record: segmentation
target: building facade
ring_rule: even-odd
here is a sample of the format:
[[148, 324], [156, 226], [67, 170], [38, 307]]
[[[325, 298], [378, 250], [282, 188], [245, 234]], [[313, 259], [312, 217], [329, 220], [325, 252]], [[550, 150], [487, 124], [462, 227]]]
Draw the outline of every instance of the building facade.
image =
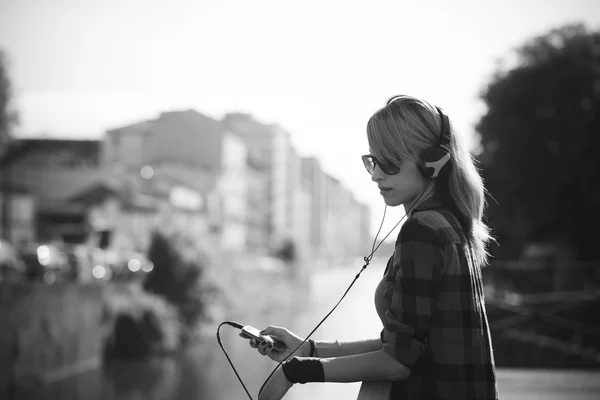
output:
[[[304, 157], [299, 154], [292, 142], [290, 133], [276, 125], [260, 123], [249, 114], [226, 114], [222, 121], [226, 128], [238, 133], [247, 140], [249, 160], [260, 160], [263, 167], [259, 174], [266, 183], [262, 188], [269, 192], [262, 198], [264, 203], [258, 218], [264, 218], [263, 222], [267, 227], [269, 247], [276, 248], [288, 239], [293, 242], [300, 256], [312, 260], [322, 260], [337, 261], [356, 256], [359, 251], [368, 247], [370, 212], [368, 207], [359, 203], [351, 192], [336, 179], [324, 172], [318, 159], [314, 157]], [[251, 210], [258, 209], [253, 206]]]
[[[125, 166], [121, 164], [107, 165], [102, 158], [103, 142], [96, 140], [70, 140], [41, 138], [15, 141], [10, 151], [10, 159], [6, 160], [0, 182], [3, 187], [14, 188], [18, 182], [19, 192], [13, 189], [8, 197], [3, 189], [0, 210], [8, 209], [9, 218], [6, 222], [9, 241], [14, 244], [40, 242], [61, 242], [67, 244], [83, 244], [94, 238], [109, 239], [105, 245], [120, 249], [146, 250], [152, 231], [158, 227], [172, 227], [183, 232], [195, 233], [196, 237], [208, 230], [207, 197], [197, 188], [202, 185], [209, 186], [208, 180], [201, 181], [187, 175], [175, 167], [157, 166], [148, 175], [148, 170], [132, 164]], [[3, 202], [6, 197], [10, 202], [8, 208]], [[119, 160], [112, 155], [111, 160]]]
[[178, 169], [180, 174], [185, 175], [193, 188], [202, 192], [207, 202], [208, 217], [213, 231], [222, 237], [221, 245], [224, 249], [234, 251], [245, 251], [247, 236], [245, 217], [248, 213], [247, 209], [248, 185], [247, 151], [246, 142], [234, 132], [229, 131], [219, 122], [194, 110], [162, 112], [158, 118], [106, 131], [102, 160], [107, 163], [107, 167], [115, 169]]
[[246, 141], [248, 148], [248, 157], [250, 164], [261, 164], [258, 180], [262, 179], [264, 183], [262, 187], [267, 192], [263, 194], [264, 205], [256, 218], [260, 219], [260, 224], [266, 225], [267, 237], [262, 245], [265, 250], [275, 250], [289, 241], [293, 242], [300, 254], [306, 251], [308, 241], [306, 208], [303, 204], [308, 202], [306, 193], [301, 183], [301, 159], [292, 143], [290, 134], [279, 126], [271, 124], [265, 124], [256, 120], [248, 114], [235, 113], [224, 115], [223, 123], [227, 129], [237, 133]]
[[349, 257], [364, 256], [370, 245], [370, 213], [339, 180], [325, 172], [317, 158], [301, 156], [293, 144], [290, 133], [277, 125], [263, 123], [246, 114], [228, 114], [219, 122], [193, 110], [163, 112], [156, 118], [108, 130], [101, 141], [76, 141], [44, 139], [24, 141], [15, 149], [9, 174], [3, 180], [14, 186], [18, 181], [23, 190], [14, 209], [19, 211], [20, 236], [30, 239], [32, 235], [26, 232], [32, 221], [25, 209], [35, 207], [35, 222], [44, 229], [32, 229], [46, 238], [57, 234], [77, 240], [77, 234], [84, 235], [84, 225], [96, 232], [112, 230], [124, 247], [146, 248], [148, 240], [135, 232], [148, 232], [156, 226], [169, 226], [200, 236], [208, 233], [218, 238], [219, 247], [228, 251], [249, 251], [271, 255], [291, 242], [297, 255], [303, 259], [339, 262]]
[[[70, 204], [64, 199], [84, 187], [103, 173], [99, 169], [99, 154], [100, 142], [96, 140], [67, 140], [42, 138], [14, 140], [3, 163], [3, 170], [0, 176], [0, 186], [17, 187], [28, 196], [15, 197], [16, 193], [3, 193], [3, 197], [10, 202], [7, 213], [12, 218], [17, 216], [20, 221], [12, 221], [3, 228], [9, 231], [8, 235], [13, 243], [44, 241], [57, 239], [72, 242], [84, 240], [86, 234], [84, 210], [78, 204]], [[26, 234], [23, 230], [25, 220], [29, 228]], [[2, 210], [7, 208], [3, 203]]]

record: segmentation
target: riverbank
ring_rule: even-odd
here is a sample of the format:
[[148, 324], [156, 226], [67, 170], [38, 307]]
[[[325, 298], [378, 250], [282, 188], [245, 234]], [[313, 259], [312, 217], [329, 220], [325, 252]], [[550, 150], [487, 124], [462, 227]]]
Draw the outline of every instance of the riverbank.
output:
[[[215, 312], [207, 323], [202, 325], [196, 340], [187, 347], [168, 356], [129, 361], [119, 360], [104, 364], [89, 365], [77, 374], [67, 375], [54, 374], [58, 379], [37, 383], [21, 374], [19, 395], [11, 398], [5, 391], [0, 397], [14, 400], [43, 399], [128, 400], [168, 398], [174, 400], [201, 398], [216, 400], [247, 397], [216, 340], [216, 327], [221, 321], [232, 320], [261, 328], [269, 324], [282, 325], [302, 336], [307, 335], [337, 302], [360, 268], [334, 268], [314, 273], [304, 280], [296, 278], [289, 269], [248, 267], [242, 262], [212, 270], [231, 290], [213, 299]], [[498, 382], [502, 398], [509, 400], [540, 398], [551, 399], [590, 399], [600, 397], [600, 371], [527, 368], [506, 368], [498, 367]], [[381, 328], [373, 304], [373, 290], [381, 276], [385, 263], [374, 260], [353, 287], [339, 307], [314, 335], [316, 339], [352, 340], [377, 336]], [[65, 292], [66, 305], [56, 300], [48, 301], [50, 295], [23, 292], [16, 296], [13, 305], [24, 314], [37, 301], [48, 303], [43, 310], [64, 308], [64, 318], [70, 314], [73, 331], [91, 340], [95, 337], [76, 321], [86, 321], [75, 310], [83, 310], [89, 314], [89, 324], [97, 330], [103, 313], [95, 313], [96, 296], [91, 288], [53, 289], [45, 288], [46, 292]], [[236, 329], [225, 327], [221, 329], [222, 343], [251, 394], [255, 395], [275, 364], [248, 346], [247, 340], [240, 338]], [[297, 385], [286, 396], [287, 400], [356, 398], [360, 383], [346, 384], [329, 384]], [[67, 334], [64, 341], [65, 349], [73, 349], [82, 344]], [[89, 297], [87, 301], [72, 294], [78, 290]], [[31, 313], [32, 321], [39, 320], [39, 314]]]

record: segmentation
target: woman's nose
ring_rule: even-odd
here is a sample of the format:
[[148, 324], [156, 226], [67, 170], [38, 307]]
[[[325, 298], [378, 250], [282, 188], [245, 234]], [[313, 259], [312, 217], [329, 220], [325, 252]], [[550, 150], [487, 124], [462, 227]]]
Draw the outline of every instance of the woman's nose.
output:
[[372, 181], [377, 182], [382, 180], [383, 178], [384, 180], [384, 174], [379, 167], [379, 166], [376, 165], [374, 168], [372, 175]]

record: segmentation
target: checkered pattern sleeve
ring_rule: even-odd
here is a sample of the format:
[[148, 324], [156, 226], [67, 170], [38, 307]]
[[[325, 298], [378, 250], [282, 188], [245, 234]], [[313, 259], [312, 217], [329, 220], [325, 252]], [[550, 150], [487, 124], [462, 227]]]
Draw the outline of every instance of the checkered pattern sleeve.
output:
[[397, 241], [393, 260], [395, 273], [390, 309], [385, 314], [384, 328], [381, 335], [384, 350], [405, 366], [413, 367], [418, 359], [425, 351], [424, 341], [426, 337], [444, 264], [444, 247], [438, 239], [435, 230], [416, 219], [411, 218], [405, 222], [401, 230]]

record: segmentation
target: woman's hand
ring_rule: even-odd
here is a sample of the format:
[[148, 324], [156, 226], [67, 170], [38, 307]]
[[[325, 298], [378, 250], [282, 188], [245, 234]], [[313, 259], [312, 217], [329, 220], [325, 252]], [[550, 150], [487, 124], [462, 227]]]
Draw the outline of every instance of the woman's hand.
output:
[[282, 399], [287, 392], [293, 385], [293, 384], [289, 382], [285, 376], [281, 367], [279, 367], [273, 374], [263, 387], [258, 396], [258, 400], [278, 400]]
[[[285, 350], [279, 351], [268, 347], [266, 343], [260, 343], [254, 339], [250, 339], [250, 346], [257, 349], [262, 355], [266, 355], [274, 361], [280, 362], [287, 357], [302, 343], [303, 339], [299, 337], [285, 328], [274, 326], [269, 326], [260, 333], [264, 335], [268, 335], [281, 342], [285, 345]], [[308, 357], [310, 353], [310, 344], [306, 341], [293, 355], [301, 357]]]

